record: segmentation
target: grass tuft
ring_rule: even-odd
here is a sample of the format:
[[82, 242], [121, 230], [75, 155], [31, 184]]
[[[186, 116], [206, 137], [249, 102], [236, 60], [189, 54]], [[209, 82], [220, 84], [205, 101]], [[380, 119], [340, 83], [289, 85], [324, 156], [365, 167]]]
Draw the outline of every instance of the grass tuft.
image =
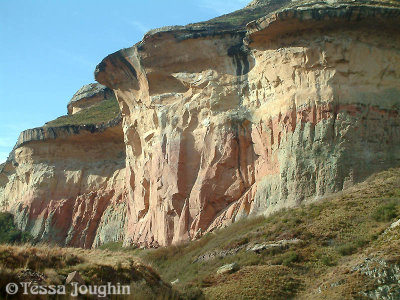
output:
[[388, 203], [384, 203], [378, 206], [375, 210], [372, 215], [375, 220], [381, 222], [386, 222], [390, 221], [395, 218], [398, 214], [398, 201], [394, 200], [393, 200]]

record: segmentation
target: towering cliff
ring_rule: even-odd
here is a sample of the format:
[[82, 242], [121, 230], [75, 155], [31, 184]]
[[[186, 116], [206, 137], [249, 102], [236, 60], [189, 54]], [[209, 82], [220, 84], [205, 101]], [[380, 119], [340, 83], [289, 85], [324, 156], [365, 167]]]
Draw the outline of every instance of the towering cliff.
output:
[[284, 207], [296, 205], [309, 198], [318, 198], [327, 193], [338, 191], [376, 171], [398, 164], [400, 159], [398, 114], [400, 95], [400, 43], [398, 31], [399, 9], [347, 4], [324, 5], [285, 8], [247, 25], [247, 32], [226, 23], [163, 29], [148, 33], [135, 47], [117, 52], [104, 59], [96, 71], [96, 79], [116, 92], [123, 116], [127, 158], [128, 222], [126, 242], [167, 244], [195, 237], [201, 233], [249, 214], [268, 213]]
[[[335, 1], [323, 2], [270, 0], [253, 2], [243, 10], [198, 24], [163, 28], [149, 32], [139, 44], [110, 55], [99, 64], [95, 72], [96, 80], [114, 91], [122, 113], [122, 127], [105, 125], [88, 133], [86, 128], [70, 134], [70, 129], [63, 129], [69, 137], [49, 138], [53, 129], [40, 129], [44, 137], [37, 141], [23, 136], [1, 174], [3, 202], [6, 209], [12, 208], [5, 200], [13, 202], [20, 226], [34, 231], [42, 227], [38, 235], [69, 245], [90, 246], [120, 238], [127, 244], [134, 243], [149, 246], [165, 245], [195, 238], [207, 231], [250, 215], [265, 214], [322, 197], [326, 194], [342, 190], [376, 171], [400, 165], [400, 36], [399, 32], [400, 10], [398, 1]], [[40, 171], [52, 167], [51, 175], [45, 172], [32, 177], [37, 164]], [[44, 144], [48, 144], [45, 161], [41, 160]], [[40, 178], [39, 182], [29, 182], [33, 178]], [[38, 134], [24, 133], [32, 137]]]

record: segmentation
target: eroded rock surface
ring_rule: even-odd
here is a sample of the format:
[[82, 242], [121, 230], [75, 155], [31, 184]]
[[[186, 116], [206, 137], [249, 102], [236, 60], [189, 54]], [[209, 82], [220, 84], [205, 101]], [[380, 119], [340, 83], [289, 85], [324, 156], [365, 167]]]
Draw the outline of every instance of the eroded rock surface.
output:
[[2, 210], [11, 211], [15, 216], [18, 227], [31, 233], [36, 240], [54, 242], [61, 245], [87, 248], [107, 242], [119, 240], [124, 237], [124, 228], [126, 211], [123, 197], [124, 189], [125, 148], [120, 116], [108, 123], [95, 125], [70, 125], [58, 127], [50, 127], [46, 126], [27, 130], [21, 133], [17, 143], [4, 166], [0, 170], [0, 202]]
[[152, 32], [134, 47], [119, 51], [105, 58], [96, 71], [97, 80], [115, 91], [122, 111], [127, 160], [126, 182], [128, 211], [125, 244], [165, 245], [195, 238], [203, 233], [248, 215], [267, 214], [285, 207], [295, 206], [305, 200], [341, 190], [365, 178], [371, 173], [400, 164], [399, 102], [400, 98], [400, 38], [397, 29], [399, 10], [392, 8], [342, 4], [336, 5], [294, 7], [282, 10], [249, 24], [247, 33], [238, 30], [214, 32], [212, 28], [169, 28]]
[[352, 272], [358, 272], [370, 278], [375, 280], [376, 284], [376, 288], [372, 290], [361, 293], [371, 299], [395, 300], [400, 298], [400, 266], [396, 264], [386, 262], [385, 260], [373, 257], [374, 258], [365, 258], [364, 262], [356, 266], [352, 270]]
[[[248, 28], [230, 23], [235, 14], [217, 18], [213, 22], [163, 28], [149, 32], [139, 44], [110, 55], [99, 64], [95, 73], [97, 81], [113, 90], [119, 103], [122, 115], [122, 127], [113, 126], [76, 133], [73, 128], [63, 129], [68, 134], [53, 134], [52, 129], [25, 133], [0, 175], [1, 184], [0, 193], [3, 209], [15, 210], [21, 228], [29, 229], [39, 238], [52, 240], [69, 245], [90, 247], [112, 240], [123, 239], [125, 245], [157, 246], [180, 242], [198, 237], [204, 233], [251, 215], [266, 214], [341, 190], [380, 170], [400, 165], [400, 37], [399, 30], [400, 10], [394, 6], [384, 6], [391, 1], [331, 1], [327, 2], [305, 1], [291, 2], [283, 1], [256, 1], [243, 12], [250, 16]], [[251, 21], [265, 9], [265, 16]], [[288, 6], [269, 14], [282, 5]]]

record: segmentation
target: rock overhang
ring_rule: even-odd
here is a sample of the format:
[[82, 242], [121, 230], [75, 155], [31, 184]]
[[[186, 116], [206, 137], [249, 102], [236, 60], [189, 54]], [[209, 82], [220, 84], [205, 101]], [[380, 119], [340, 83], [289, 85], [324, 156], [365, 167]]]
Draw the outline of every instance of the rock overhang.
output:
[[357, 28], [366, 27], [388, 31], [398, 31], [400, 23], [400, 7], [376, 6], [360, 4], [356, 5], [353, 3], [341, 3], [336, 5], [322, 4], [306, 6], [301, 6], [281, 9], [247, 24], [247, 34], [245, 40], [246, 45], [254, 46], [258, 43], [270, 41], [288, 35], [303, 32], [308, 30], [313, 31], [317, 31], [323, 29], [332, 29], [337, 30], [345, 27], [354, 29]]

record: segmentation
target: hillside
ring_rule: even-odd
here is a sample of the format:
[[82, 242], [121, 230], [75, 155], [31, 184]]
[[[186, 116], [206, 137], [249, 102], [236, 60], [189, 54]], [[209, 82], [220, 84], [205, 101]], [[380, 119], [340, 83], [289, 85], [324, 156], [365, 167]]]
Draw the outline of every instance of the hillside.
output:
[[[0, 283], [2, 292], [5, 284], [12, 280], [16, 282], [28, 274], [41, 278], [43, 284], [62, 284], [69, 272], [78, 271], [87, 284], [99, 284], [106, 281], [128, 283], [132, 286], [132, 299], [400, 299], [400, 259], [400, 169], [391, 169], [371, 176], [364, 182], [344, 191], [330, 196], [321, 201], [282, 211], [268, 217], [258, 217], [240, 221], [226, 228], [213, 231], [197, 240], [179, 245], [152, 249], [122, 247], [121, 243], [108, 243], [95, 250], [74, 249], [43, 246], [0, 246]], [[237, 265], [232, 272], [217, 274], [218, 268], [233, 263]]]
[[[319, 202], [305, 204], [298, 208], [281, 211], [266, 218], [261, 217], [240, 221], [227, 228], [214, 231], [196, 241], [176, 246], [151, 250], [119, 249], [117, 244], [104, 245], [102, 249], [109, 248], [120, 253], [138, 256], [144, 261], [151, 264], [161, 275], [164, 280], [170, 282], [180, 279], [173, 287], [197, 297], [203, 295], [208, 299], [387, 299], [399, 299], [400, 295], [400, 224], [400, 169], [392, 169], [369, 177], [366, 181], [338, 194], [332, 195]], [[232, 274], [217, 274], [218, 267], [236, 262], [240, 269]]]
[[[158, 275], [151, 267], [144, 265], [134, 257], [121, 253], [116, 256], [107, 251], [61, 248], [43, 245], [37, 246], [31, 246], [27, 244], [22, 246], [2, 245], [0, 247], [0, 298], [5, 299], [49, 299], [53, 296], [35, 295], [31, 294], [25, 295], [21, 285], [18, 293], [14, 295], [8, 295], [5, 290], [7, 284], [24, 282], [46, 286], [67, 285], [66, 296], [59, 294], [55, 299], [66, 299], [77, 298], [69, 295], [74, 293], [74, 289], [69, 284], [65, 284], [68, 275], [72, 272], [79, 272], [84, 284], [101, 286], [109, 283], [113, 285], [130, 286], [130, 293], [125, 296], [115, 296], [119, 299], [179, 299], [179, 294], [171, 289], [170, 285], [163, 282]], [[78, 299], [96, 299], [96, 296], [79, 295]], [[99, 293], [100, 298], [105, 298]]]

